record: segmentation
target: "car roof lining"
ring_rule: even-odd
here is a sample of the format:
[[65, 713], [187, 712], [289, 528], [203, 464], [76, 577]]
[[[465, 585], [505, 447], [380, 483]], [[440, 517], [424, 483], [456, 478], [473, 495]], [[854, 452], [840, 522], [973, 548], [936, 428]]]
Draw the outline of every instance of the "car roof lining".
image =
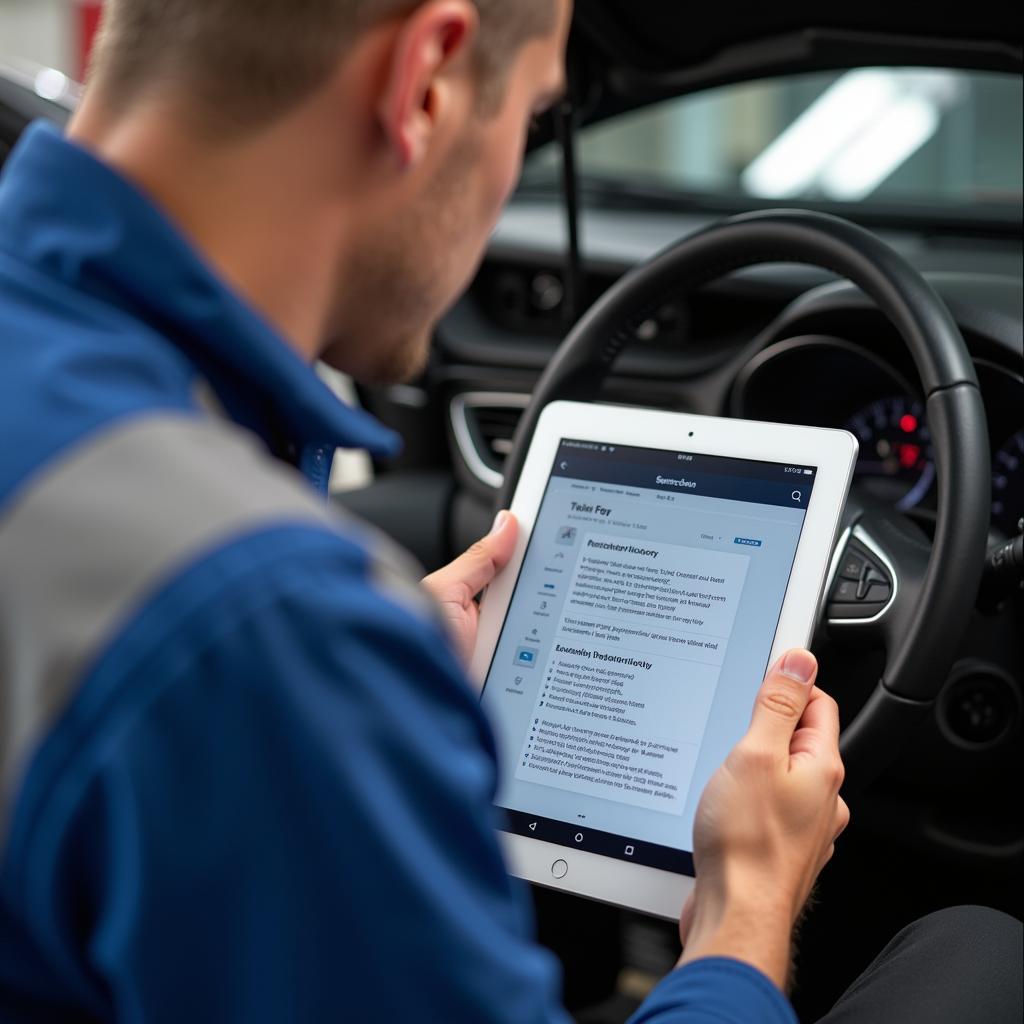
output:
[[877, 0], [863, 0], [855, 5], [823, 5], [812, 0], [792, 0], [788, 3], [745, 8], [740, 18], [733, 6], [704, 7], [653, 0], [594, 0], [576, 5], [577, 27], [614, 62], [656, 77], [707, 63], [729, 48], [760, 46], [773, 37], [796, 37], [809, 33], [830, 37], [862, 37], [876, 41], [885, 38], [905, 47], [919, 46], [924, 41], [950, 50], [992, 48], [1019, 70], [1021, 62], [1021, 31], [1019, 18], [1003, 0], [979, 0], [969, 5], [951, 5], [931, 8], [924, 19], [918, 7]]

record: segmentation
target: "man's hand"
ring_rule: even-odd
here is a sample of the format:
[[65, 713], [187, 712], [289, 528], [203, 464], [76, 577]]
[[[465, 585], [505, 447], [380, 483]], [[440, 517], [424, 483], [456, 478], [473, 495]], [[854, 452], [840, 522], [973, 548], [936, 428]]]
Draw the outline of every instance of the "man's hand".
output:
[[693, 836], [697, 884], [679, 922], [684, 951], [680, 964], [705, 956], [729, 956], [749, 962], [784, 988], [788, 970], [792, 929], [817, 877], [833, 853], [835, 841], [849, 822], [849, 810], [838, 793], [843, 780], [843, 768], [838, 749], [839, 722], [836, 701], [814, 686], [818, 665], [809, 651], [793, 650], [784, 655], [769, 673], [759, 693], [749, 730], [708, 784], [698, 808]]
[[498, 515], [490, 533], [452, 563], [425, 578], [423, 583], [441, 607], [457, 650], [464, 664], [468, 665], [475, 644], [478, 622], [478, 608], [475, 598], [492, 580], [499, 570], [507, 564], [513, 552], [518, 532], [516, 520], [508, 511], [502, 511]]

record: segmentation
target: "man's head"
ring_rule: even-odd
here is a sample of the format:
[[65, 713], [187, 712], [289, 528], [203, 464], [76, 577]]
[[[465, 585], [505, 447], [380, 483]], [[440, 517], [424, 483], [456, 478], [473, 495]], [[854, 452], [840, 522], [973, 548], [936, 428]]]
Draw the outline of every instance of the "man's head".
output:
[[[472, 276], [491, 229], [517, 178], [528, 124], [561, 90], [571, 0], [109, 0], [84, 108], [71, 132], [113, 158], [169, 207], [216, 265], [310, 355], [318, 354], [362, 380], [400, 379], [416, 372], [425, 359], [431, 328]], [[293, 328], [285, 299], [274, 300], [275, 284], [256, 268], [259, 255], [270, 265], [280, 262], [279, 282], [305, 255], [318, 262], [306, 268], [305, 280], [322, 280], [315, 332]], [[210, 204], [252, 232], [246, 255], [212, 223], [216, 209], [205, 210], [183, 165], [186, 152], [208, 156], [219, 176], [207, 175]], [[269, 227], [276, 210], [279, 245], [261, 255], [260, 218]], [[224, 208], [233, 195], [250, 198], [249, 218]], [[157, 161], [157, 151], [178, 154], [179, 186], [165, 157]], [[284, 209], [290, 210], [291, 237], [281, 237]], [[139, 131], [119, 131], [119, 126], [146, 118]], [[224, 191], [223, 175], [234, 173], [236, 189]], [[179, 139], [174, 145], [160, 146], [161, 134]]]

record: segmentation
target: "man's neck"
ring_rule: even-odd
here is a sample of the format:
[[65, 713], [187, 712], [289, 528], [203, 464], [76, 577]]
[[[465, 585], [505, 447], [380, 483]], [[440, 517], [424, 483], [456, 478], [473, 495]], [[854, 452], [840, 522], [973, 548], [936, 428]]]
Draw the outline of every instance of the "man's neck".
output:
[[332, 209], [330, 197], [337, 194], [337, 168], [330, 166], [331, 146], [315, 153], [289, 144], [288, 133], [311, 137], [286, 123], [253, 138], [222, 144], [201, 140], [192, 133], [174, 129], [174, 112], [139, 105], [125, 118], [109, 119], [87, 98], [68, 129], [69, 138], [88, 149], [145, 193], [172, 221], [218, 275], [267, 320], [301, 356], [311, 362], [322, 350], [333, 291], [343, 270], [339, 245], [344, 236], [342, 209]]

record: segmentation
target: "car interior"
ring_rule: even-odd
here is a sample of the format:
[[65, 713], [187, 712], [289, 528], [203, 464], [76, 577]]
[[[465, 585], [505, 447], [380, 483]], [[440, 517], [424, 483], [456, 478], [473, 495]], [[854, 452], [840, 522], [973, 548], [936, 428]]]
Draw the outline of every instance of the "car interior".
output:
[[[840, 704], [852, 821], [807, 908], [796, 944], [793, 1001], [802, 1021], [820, 1017], [900, 927], [935, 909], [974, 902], [1023, 918], [1024, 806], [1019, 797], [1024, 678], [1024, 324], [1022, 240], [1022, 51], [1019, 18], [991, 0], [942, 11], [870, 2], [839, 10], [803, 2], [736, 15], [642, 0], [578, 3], [569, 53], [569, 93], [532, 131], [522, 179], [469, 288], [438, 325], [429, 366], [418, 381], [386, 388], [338, 387], [406, 438], [404, 454], [385, 465], [338, 456], [331, 498], [397, 539], [431, 572], [486, 532], [497, 508], [507, 506], [540, 410], [555, 398], [572, 398], [746, 419], [845, 428], [858, 436], [860, 455], [813, 647], [821, 663], [820, 683]], [[680, 954], [675, 925], [541, 888], [534, 890], [539, 935], [563, 963], [566, 1003], [579, 1021], [623, 1021]], [[32, 118], [67, 122], [77, 88], [43, 70], [0, 68], [0, 163]]]

